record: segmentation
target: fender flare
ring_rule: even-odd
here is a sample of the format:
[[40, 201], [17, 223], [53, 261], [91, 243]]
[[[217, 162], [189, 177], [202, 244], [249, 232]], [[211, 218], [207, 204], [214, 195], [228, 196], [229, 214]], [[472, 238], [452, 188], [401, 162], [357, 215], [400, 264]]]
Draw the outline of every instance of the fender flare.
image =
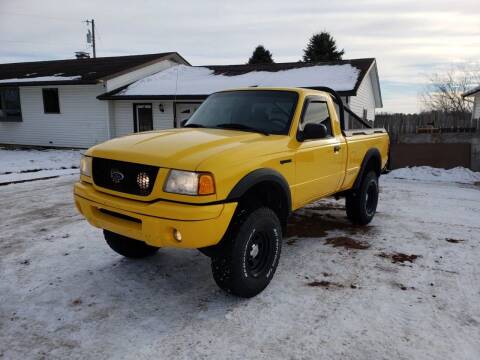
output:
[[266, 168], [261, 168], [251, 172], [242, 178], [233, 188], [228, 195], [226, 199], [227, 201], [231, 201], [240, 199], [246, 192], [254, 186], [261, 183], [266, 182], [273, 182], [277, 184], [283, 191], [286, 197], [287, 201], [287, 206], [288, 214], [290, 214], [292, 208], [292, 204], [290, 188], [287, 181], [282, 174], [275, 170]]
[[366, 152], [356, 179], [352, 188], [354, 190], [358, 190], [361, 184], [363, 178], [365, 174], [365, 170], [367, 169], [367, 166], [372, 159], [378, 163], [379, 164], [378, 168], [373, 169], [376, 171], [376, 172], [378, 176], [380, 176], [381, 170], [381, 156], [379, 150], [376, 148], [371, 148]]

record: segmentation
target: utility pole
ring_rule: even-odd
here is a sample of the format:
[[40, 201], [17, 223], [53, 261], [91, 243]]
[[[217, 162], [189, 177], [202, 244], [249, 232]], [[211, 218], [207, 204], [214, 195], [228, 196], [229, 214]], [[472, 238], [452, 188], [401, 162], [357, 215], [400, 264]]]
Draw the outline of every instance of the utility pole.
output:
[[93, 58], [96, 58], [96, 51], [95, 32], [95, 24], [94, 19], [90, 19], [92, 20], [86, 20], [87, 25], [91, 25], [91, 39], [89, 39], [88, 33], [87, 36], [87, 43], [92, 43], [93, 54]]

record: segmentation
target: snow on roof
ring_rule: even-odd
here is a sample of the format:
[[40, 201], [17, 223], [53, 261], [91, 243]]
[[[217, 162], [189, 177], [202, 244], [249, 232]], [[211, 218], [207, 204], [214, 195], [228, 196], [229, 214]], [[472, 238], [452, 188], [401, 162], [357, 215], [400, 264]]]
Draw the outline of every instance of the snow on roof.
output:
[[467, 92], [463, 94], [463, 97], [466, 97], [471, 96], [479, 92], [480, 92], [480, 86], [478, 86], [474, 88]]
[[278, 71], [253, 71], [238, 75], [230, 76], [215, 73], [215, 71], [207, 67], [196, 67], [181, 65], [175, 66], [137, 81], [121, 91], [117, 95], [123, 96], [162, 95], [207, 95], [214, 92], [234, 88], [258, 86], [275, 87], [310, 87], [327, 86], [339, 91], [349, 91], [354, 89], [361, 71], [350, 64], [342, 64], [340, 65], [314, 65]]
[[52, 81], [62, 81], [75, 80], [79, 80], [83, 77], [79, 76], [63, 76], [59, 74], [57, 76], [57, 74], [53, 76], [28, 77], [26, 78], [18, 78], [2, 79], [0, 80], [0, 84], [3, 83], [23, 83]]
[[114, 76], [149, 64], [153, 62], [165, 60], [171, 58], [180, 63], [186, 62], [177, 52], [166, 52], [166, 53], [120, 56], [91, 58], [81, 59], [72, 59], [41, 61], [0, 64], [0, 84], [19, 84], [32, 83], [36, 85], [41, 82], [75, 82], [81, 84], [95, 84], [100, 80]]

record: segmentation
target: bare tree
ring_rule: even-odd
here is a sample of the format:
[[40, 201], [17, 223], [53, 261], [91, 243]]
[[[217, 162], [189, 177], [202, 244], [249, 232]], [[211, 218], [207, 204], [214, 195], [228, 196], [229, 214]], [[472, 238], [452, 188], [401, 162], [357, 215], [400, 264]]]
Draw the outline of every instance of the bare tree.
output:
[[440, 111], [446, 113], [464, 114], [471, 113], [473, 103], [471, 99], [463, 98], [462, 95], [480, 82], [480, 72], [465, 70], [458, 68], [449, 71], [444, 74], [434, 74], [429, 77], [429, 83], [425, 91], [422, 95], [422, 98], [425, 108], [430, 111]]

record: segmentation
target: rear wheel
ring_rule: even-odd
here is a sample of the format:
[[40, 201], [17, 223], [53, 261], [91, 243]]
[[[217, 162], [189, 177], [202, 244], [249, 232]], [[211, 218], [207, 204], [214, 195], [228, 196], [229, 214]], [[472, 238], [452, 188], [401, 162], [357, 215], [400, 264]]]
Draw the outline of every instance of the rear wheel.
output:
[[119, 234], [114, 233], [104, 229], [104, 236], [107, 243], [113, 250], [119, 254], [129, 258], [142, 258], [150, 256], [155, 254], [160, 248], [148, 245], [144, 242], [126, 237]]
[[219, 287], [226, 291], [241, 297], [251, 298], [264, 290], [271, 280], [277, 267], [281, 251], [282, 229], [280, 222], [276, 214], [270, 208], [262, 207], [242, 217], [241, 221], [235, 225], [229, 233], [228, 238], [224, 239], [225, 243], [222, 247], [222, 251], [212, 256], [212, 271], [214, 279]]
[[373, 171], [369, 171], [363, 179], [359, 189], [355, 192], [352, 192], [346, 196], [346, 206], [347, 216], [354, 224], [365, 225], [371, 222], [375, 214], [378, 202], [379, 193], [378, 178], [377, 174]]

